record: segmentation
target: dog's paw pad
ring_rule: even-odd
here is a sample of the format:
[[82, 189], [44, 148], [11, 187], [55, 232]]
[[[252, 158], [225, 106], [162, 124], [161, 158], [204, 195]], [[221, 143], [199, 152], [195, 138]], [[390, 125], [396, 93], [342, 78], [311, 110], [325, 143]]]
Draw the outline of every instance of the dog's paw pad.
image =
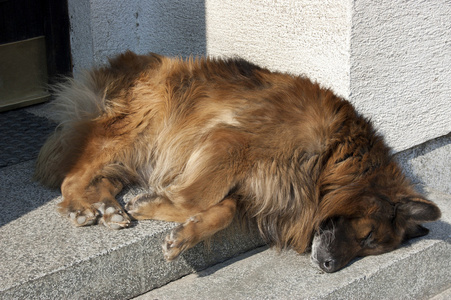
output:
[[120, 209], [118, 209], [114, 207], [109, 207], [104, 210], [104, 211], [103, 215], [101, 219], [101, 223], [105, 225], [107, 227], [116, 230], [127, 227], [130, 225], [130, 219], [125, 212], [124, 212]]
[[95, 224], [99, 215], [97, 211], [98, 210], [90, 209], [85, 209], [84, 211], [80, 210], [74, 211], [69, 213], [69, 217], [73, 224], [78, 227], [83, 226], [87, 226]]
[[184, 241], [177, 237], [177, 232], [179, 231], [178, 229], [183, 225], [180, 225], [180, 226], [171, 231], [171, 233], [166, 236], [164, 242], [162, 246], [164, 257], [167, 261], [171, 261], [177, 258], [181, 253], [184, 249]]

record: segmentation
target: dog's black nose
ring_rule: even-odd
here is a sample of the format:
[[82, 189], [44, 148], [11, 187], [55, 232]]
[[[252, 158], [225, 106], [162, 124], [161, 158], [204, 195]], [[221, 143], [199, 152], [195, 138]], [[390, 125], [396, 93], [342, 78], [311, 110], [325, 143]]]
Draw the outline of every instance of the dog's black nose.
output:
[[336, 271], [336, 261], [333, 259], [325, 259], [324, 261], [319, 264], [321, 269], [324, 271], [329, 273], [332, 272]]

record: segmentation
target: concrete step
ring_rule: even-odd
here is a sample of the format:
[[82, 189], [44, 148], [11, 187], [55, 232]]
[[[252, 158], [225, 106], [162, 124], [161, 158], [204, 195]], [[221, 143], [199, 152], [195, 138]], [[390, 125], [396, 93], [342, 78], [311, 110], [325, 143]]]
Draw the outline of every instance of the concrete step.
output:
[[[175, 280], [183, 276], [203, 269], [255, 248], [264, 244], [257, 234], [244, 234], [236, 228], [223, 232], [212, 240], [210, 249], [201, 244], [187, 252], [177, 261], [169, 263], [164, 261], [161, 249], [162, 240], [176, 224], [167, 222], [147, 221], [136, 223], [134, 227], [118, 231], [110, 230], [103, 226], [76, 228], [56, 212], [56, 206], [60, 199], [59, 192], [46, 189], [31, 181], [34, 160], [0, 168], [0, 299], [128, 299]], [[134, 188], [120, 195], [121, 201], [126, 201], [140, 191]]]
[[136, 298], [138, 300], [163, 299], [318, 299], [428, 299], [434, 296], [433, 300], [451, 299], [451, 218], [451, 196], [442, 193], [425, 189], [429, 198], [437, 203], [442, 209], [443, 215], [442, 220], [425, 225], [431, 230], [429, 235], [411, 241], [399, 249], [387, 254], [359, 259], [341, 271], [330, 274], [322, 272], [311, 264], [308, 255], [299, 255], [292, 251], [279, 253], [266, 247], [256, 249], [225, 262], [188, 276]]
[[[256, 233], [244, 233], [235, 228], [221, 233], [212, 240], [209, 249], [201, 244], [190, 250], [175, 262], [168, 263], [163, 260], [160, 245], [164, 237], [176, 224], [167, 222], [149, 221], [138, 222], [131, 228], [114, 232], [102, 226], [75, 228], [56, 212], [56, 204], [60, 201], [59, 192], [46, 189], [31, 181], [34, 160], [0, 169], [0, 208], [0, 299], [125, 299], [132, 298], [154, 289], [141, 299], [182, 299], [305, 298], [425, 298], [435, 295], [450, 286], [451, 263], [451, 196], [429, 190], [429, 197], [443, 209], [443, 219], [427, 225], [432, 231], [428, 236], [413, 241], [396, 251], [383, 255], [361, 259], [339, 272], [332, 274], [324, 274], [310, 264], [309, 255], [299, 255], [291, 251], [281, 253], [261, 247], [263, 243]], [[134, 196], [140, 190], [131, 189], [119, 196], [123, 202]], [[225, 261], [245, 252], [243, 256]]]

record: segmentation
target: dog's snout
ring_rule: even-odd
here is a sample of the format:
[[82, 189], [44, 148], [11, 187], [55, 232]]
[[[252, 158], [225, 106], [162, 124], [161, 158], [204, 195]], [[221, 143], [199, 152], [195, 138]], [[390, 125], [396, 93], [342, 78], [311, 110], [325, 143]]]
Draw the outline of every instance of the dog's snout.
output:
[[320, 268], [324, 271], [330, 273], [336, 271], [336, 269], [337, 265], [336, 260], [332, 259], [325, 259], [319, 263]]

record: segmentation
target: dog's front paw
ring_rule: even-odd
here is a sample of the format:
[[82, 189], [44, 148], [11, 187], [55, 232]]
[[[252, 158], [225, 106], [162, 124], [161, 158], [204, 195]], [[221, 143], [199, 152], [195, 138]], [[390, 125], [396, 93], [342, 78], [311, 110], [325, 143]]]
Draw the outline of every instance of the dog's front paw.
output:
[[190, 248], [197, 243], [198, 240], [195, 235], [195, 224], [199, 222], [199, 219], [195, 216], [188, 219], [185, 223], [180, 225], [173, 229], [169, 235], [167, 235], [162, 246], [164, 257], [167, 261], [171, 261], [175, 259], [184, 251]]
[[125, 209], [126, 209], [128, 214], [133, 218], [137, 220], [143, 219], [147, 219], [149, 218], [146, 214], [146, 206], [157, 198], [154, 194], [144, 193], [138, 195], [132, 199], [125, 205]]
[[170, 233], [172, 234], [167, 235], [162, 245], [163, 253], [165, 260], [170, 261], [174, 260], [176, 258], [180, 255], [180, 251], [178, 247], [176, 246], [179, 244], [174, 236], [172, 232]]
[[181, 225], [176, 228], [168, 235], [166, 237], [162, 246], [164, 258], [168, 261], [171, 261], [177, 258], [185, 248], [184, 245], [185, 244], [184, 240], [180, 239], [177, 235], [178, 228], [184, 226], [182, 225]]

